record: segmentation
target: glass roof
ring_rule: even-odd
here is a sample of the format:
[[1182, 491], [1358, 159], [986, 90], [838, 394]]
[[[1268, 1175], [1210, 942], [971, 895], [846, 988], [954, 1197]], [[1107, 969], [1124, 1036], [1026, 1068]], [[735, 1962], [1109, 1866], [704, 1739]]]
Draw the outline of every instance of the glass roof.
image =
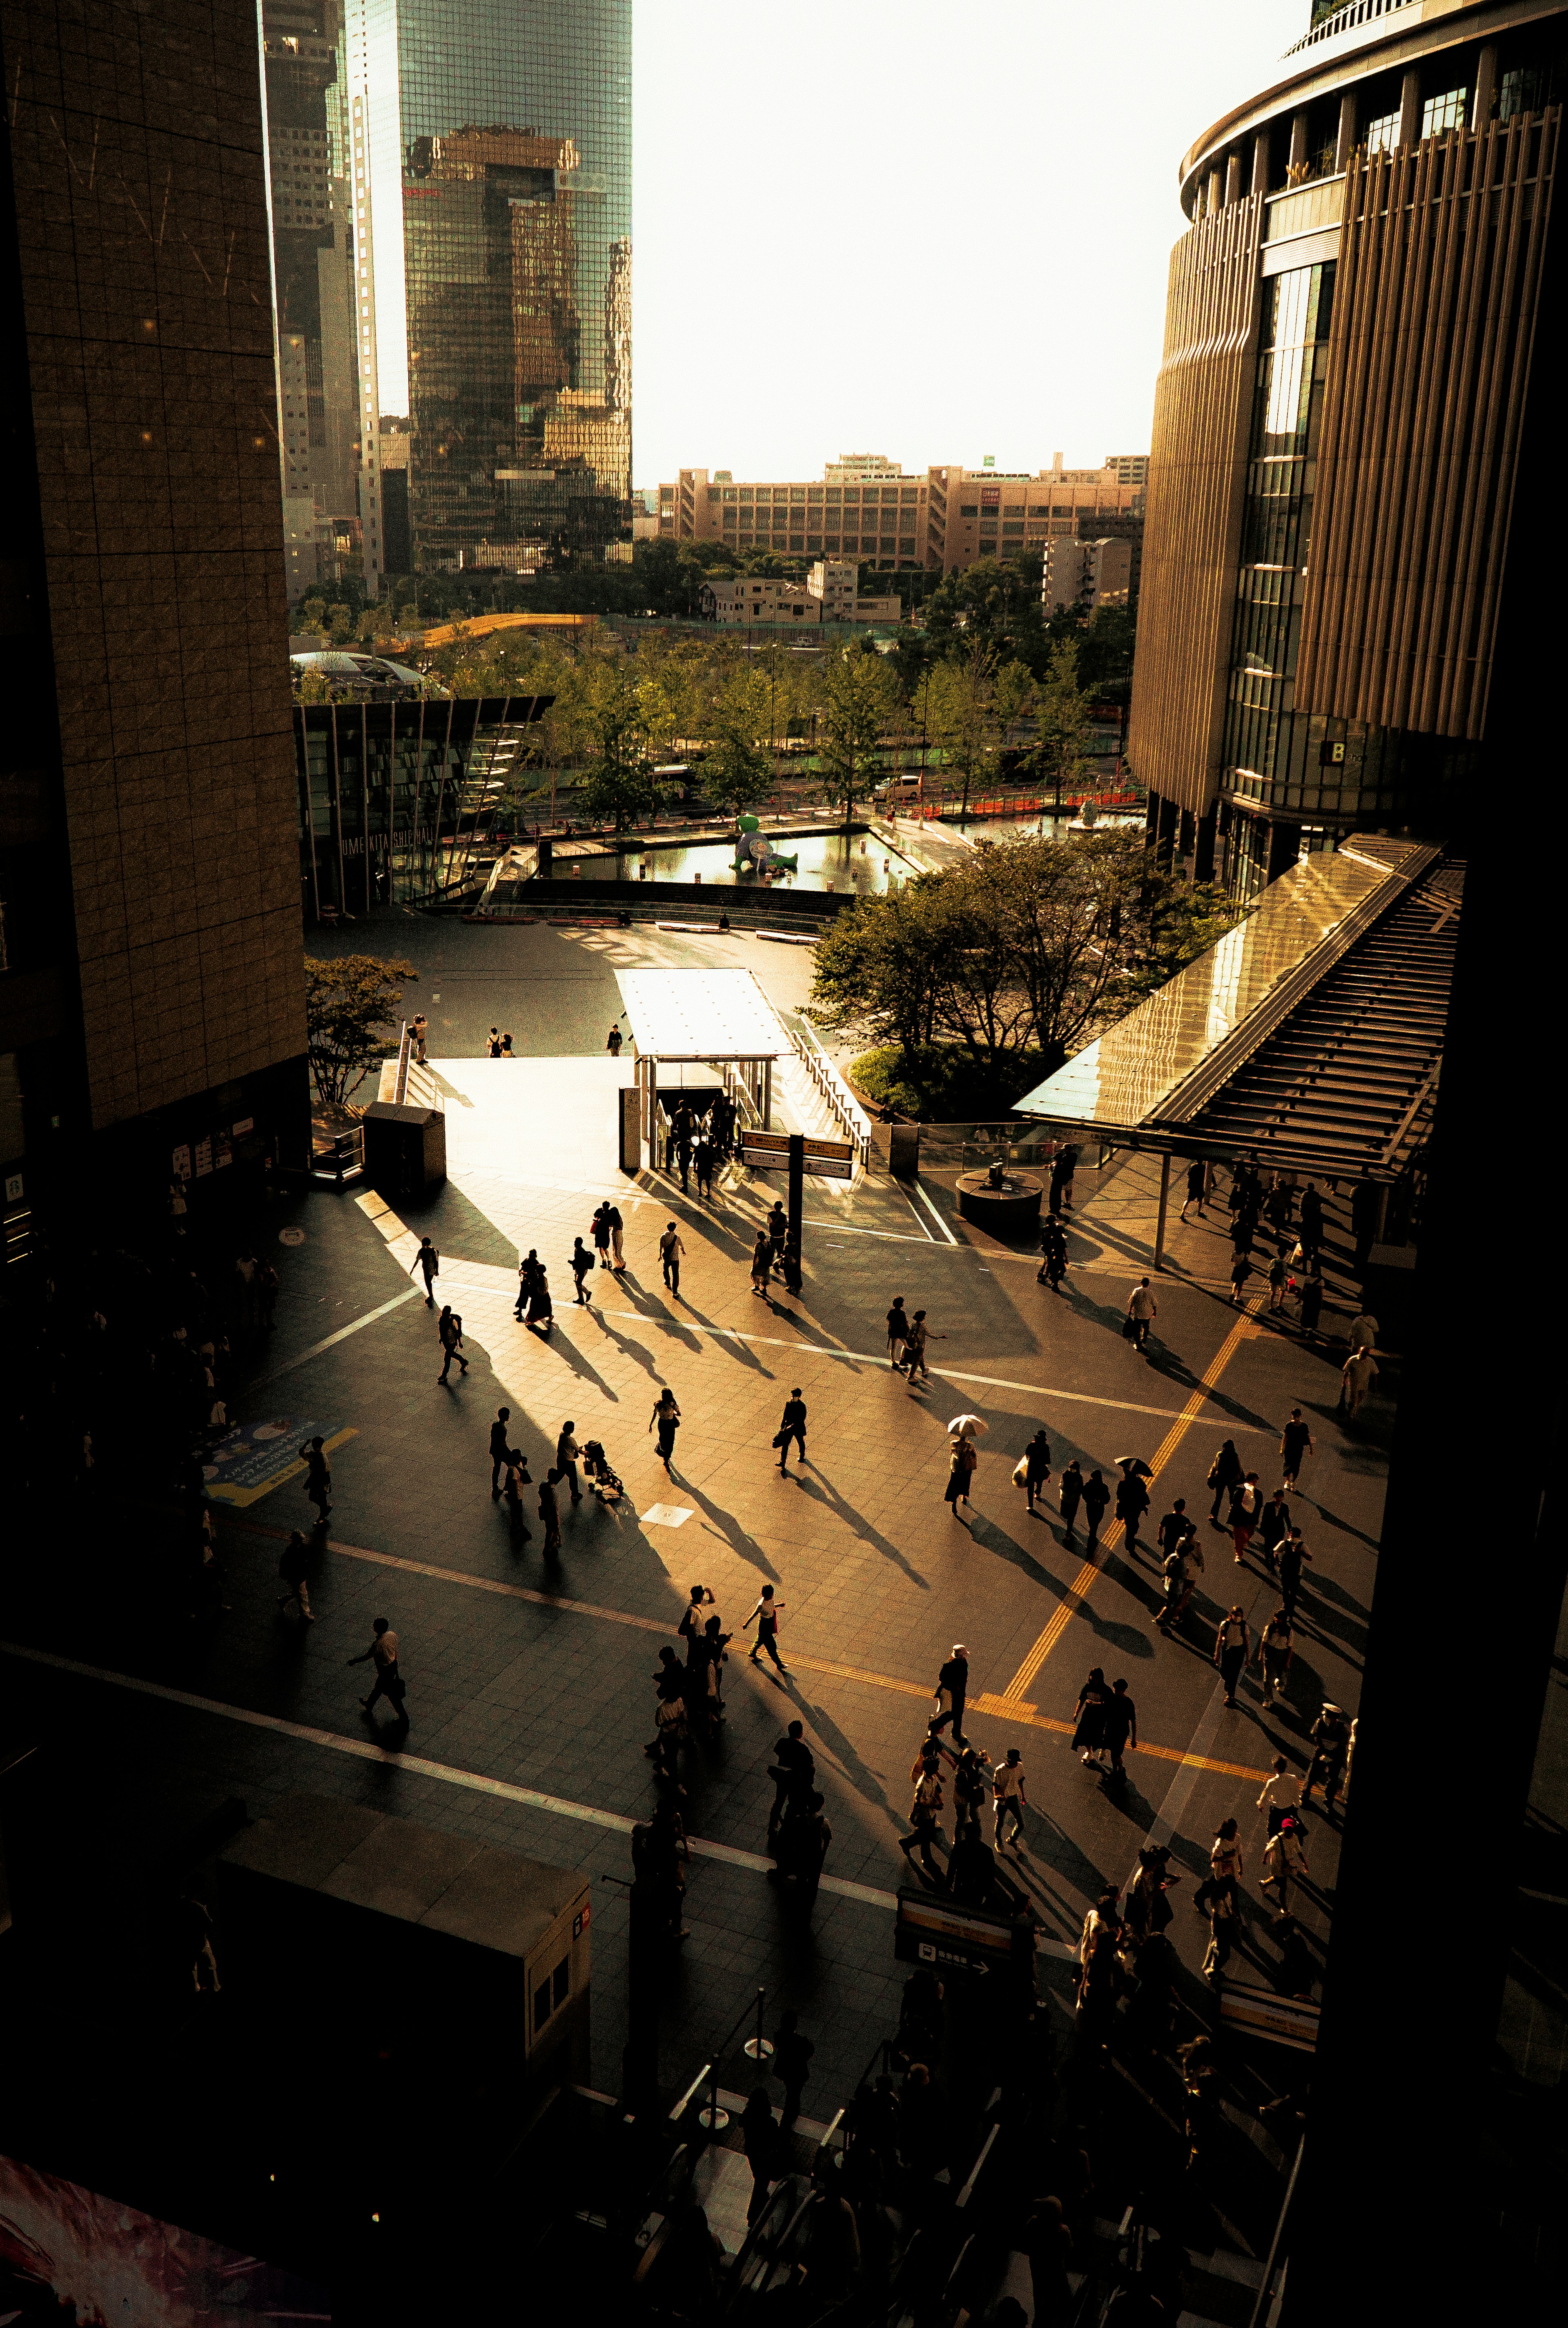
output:
[[1377, 840], [1365, 856], [1352, 844], [1333, 854], [1314, 855], [1284, 873], [1263, 891], [1253, 911], [1215, 945], [1016, 1103], [1016, 1112], [1087, 1127], [1131, 1130], [1144, 1123], [1289, 973], [1397, 872], [1415, 845]]
[[622, 969], [615, 972], [636, 1053], [663, 1060], [748, 1060], [788, 1056], [793, 1047], [787, 1032], [749, 969]]

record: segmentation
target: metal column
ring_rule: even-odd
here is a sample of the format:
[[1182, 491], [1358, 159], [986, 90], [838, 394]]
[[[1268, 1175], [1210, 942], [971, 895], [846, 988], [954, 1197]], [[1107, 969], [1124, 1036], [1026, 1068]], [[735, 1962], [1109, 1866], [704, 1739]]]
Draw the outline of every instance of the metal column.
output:
[[1162, 1271], [1170, 1176], [1171, 1157], [1168, 1152], [1162, 1159], [1158, 1216], [1154, 1249], [1153, 1268], [1156, 1272]]

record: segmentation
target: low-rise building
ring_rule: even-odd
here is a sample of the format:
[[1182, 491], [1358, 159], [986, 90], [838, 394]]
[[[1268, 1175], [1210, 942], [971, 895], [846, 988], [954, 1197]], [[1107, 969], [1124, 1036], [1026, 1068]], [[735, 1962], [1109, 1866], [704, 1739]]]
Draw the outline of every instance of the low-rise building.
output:
[[1060, 535], [1047, 541], [1043, 564], [1042, 603], [1047, 616], [1083, 601], [1092, 613], [1106, 605], [1127, 606], [1131, 598], [1132, 550], [1127, 540], [1106, 537], [1086, 540]]
[[827, 466], [821, 481], [737, 483], [729, 471], [682, 470], [675, 483], [659, 486], [659, 535], [682, 540], [720, 541], [740, 552], [758, 550], [814, 558], [848, 556], [888, 570], [913, 570], [922, 566], [927, 485], [878, 455], [850, 455]]
[[804, 581], [743, 576], [717, 577], [703, 586], [699, 601], [704, 614], [723, 626], [814, 625], [834, 622], [897, 622], [903, 610], [897, 596], [860, 596], [857, 587], [858, 567], [853, 559], [818, 559]]
[[948, 574], [962, 571], [985, 558], [1004, 559], [1024, 550], [1043, 551], [1052, 540], [1090, 535], [1103, 517], [1126, 518], [1141, 512], [1144, 482], [1124, 482], [1120, 473], [1143, 456], [1112, 456], [1098, 469], [1066, 470], [1058, 453], [1051, 468], [1036, 473], [972, 472], [957, 466], [929, 469], [924, 563], [928, 570]]

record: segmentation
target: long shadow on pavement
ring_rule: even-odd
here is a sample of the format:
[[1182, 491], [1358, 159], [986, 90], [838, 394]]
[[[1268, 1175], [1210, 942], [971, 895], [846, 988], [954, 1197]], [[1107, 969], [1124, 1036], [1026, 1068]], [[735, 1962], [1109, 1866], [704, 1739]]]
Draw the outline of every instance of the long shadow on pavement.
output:
[[832, 1509], [850, 1526], [857, 1537], [871, 1545], [886, 1559], [897, 1565], [905, 1576], [924, 1590], [931, 1590], [928, 1581], [915, 1569], [899, 1551], [820, 1476], [811, 1479], [799, 1471], [788, 1475], [804, 1493]]

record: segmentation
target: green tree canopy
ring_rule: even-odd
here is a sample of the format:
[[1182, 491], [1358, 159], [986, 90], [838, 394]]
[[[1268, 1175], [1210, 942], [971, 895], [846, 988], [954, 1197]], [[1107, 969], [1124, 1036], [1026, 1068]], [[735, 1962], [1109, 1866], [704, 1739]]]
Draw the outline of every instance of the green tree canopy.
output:
[[855, 801], [868, 791], [878, 762], [878, 740], [895, 713], [897, 699], [897, 682], [879, 654], [850, 652], [833, 657], [822, 680], [818, 721], [817, 751], [819, 764], [829, 795], [844, 805], [846, 832], [851, 828]]
[[760, 745], [766, 720], [766, 687], [760, 672], [744, 668], [733, 672], [703, 720], [708, 748], [703, 769], [703, 787], [708, 795], [739, 816], [765, 797], [774, 784], [772, 757]]
[[391, 1045], [402, 997], [401, 981], [417, 979], [418, 973], [411, 962], [356, 954], [324, 960], [305, 959], [307, 1055], [319, 1097], [324, 1102], [342, 1104]]

